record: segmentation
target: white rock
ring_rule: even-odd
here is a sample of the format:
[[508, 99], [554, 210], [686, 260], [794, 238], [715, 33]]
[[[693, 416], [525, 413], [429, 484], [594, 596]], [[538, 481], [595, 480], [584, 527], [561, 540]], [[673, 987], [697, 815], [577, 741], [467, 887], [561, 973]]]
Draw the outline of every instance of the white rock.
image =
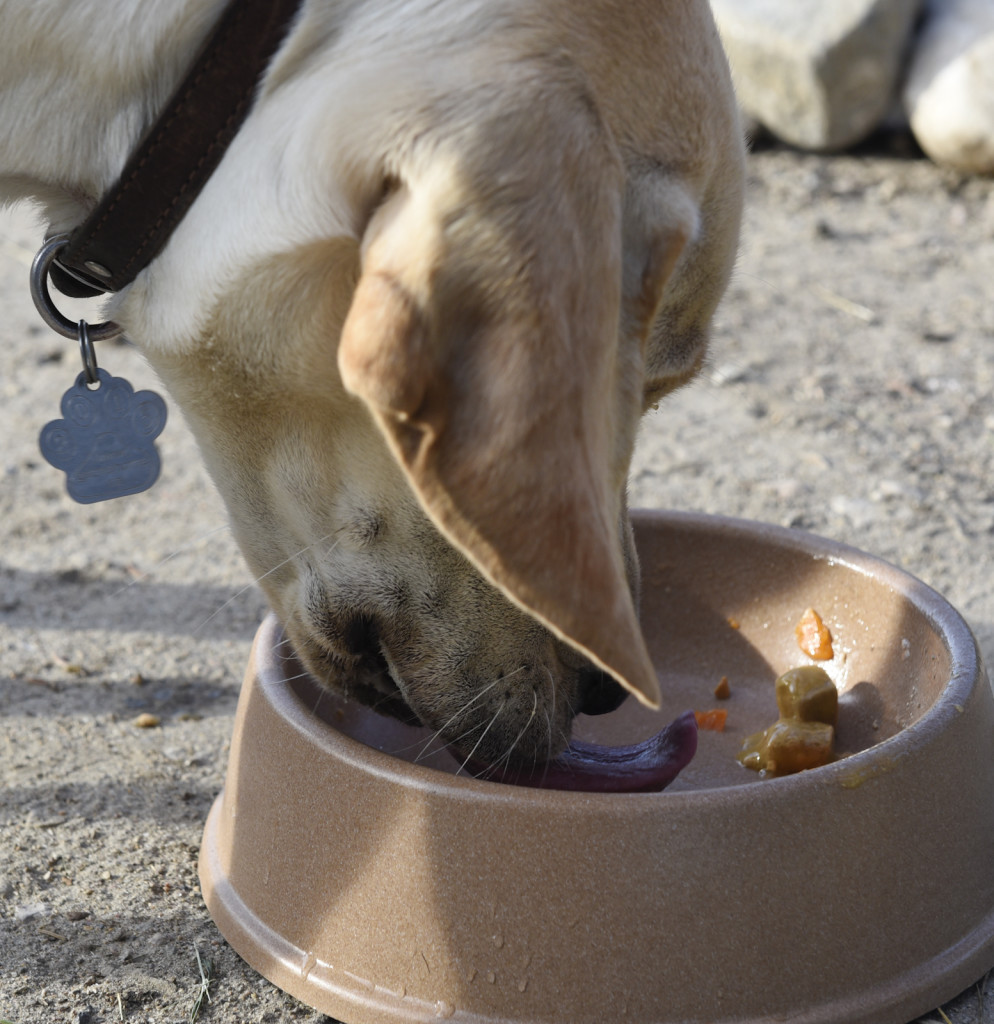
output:
[[712, 7], [728, 56], [743, 114], [756, 119], [782, 140], [805, 149], [838, 150], [856, 143], [872, 132], [888, 113], [897, 94], [901, 66], [921, 0], [712, 0]]
[[990, 0], [932, 0], [907, 77], [903, 98], [913, 133], [925, 152], [936, 161], [969, 173], [994, 173], [994, 2]]
[[40, 902], [16, 907], [14, 911], [14, 919], [19, 922], [23, 922], [39, 916], [46, 916], [51, 913], [51, 908], [47, 903]]
[[853, 527], [858, 530], [866, 529], [878, 519], [881, 514], [878, 508], [870, 501], [860, 498], [853, 498], [843, 495], [834, 495], [830, 501], [830, 507], [833, 513], [848, 520]]

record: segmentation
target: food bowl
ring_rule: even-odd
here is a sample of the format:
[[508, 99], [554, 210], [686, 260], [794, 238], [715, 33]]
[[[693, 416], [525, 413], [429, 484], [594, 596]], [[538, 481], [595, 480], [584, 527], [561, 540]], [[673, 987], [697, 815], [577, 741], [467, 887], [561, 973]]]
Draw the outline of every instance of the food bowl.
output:
[[[665, 792], [612, 794], [533, 789], [465, 777], [446, 751], [433, 751], [427, 734], [333, 697], [302, 673], [272, 617], [258, 632], [237, 714], [226, 784], [208, 819], [199, 862], [203, 893], [219, 929], [243, 958], [282, 989], [347, 1024], [388, 1024], [446, 1019], [477, 1024], [575, 1024], [764, 1021], [901, 1024], [953, 996], [994, 965], [994, 698], [970, 630], [951, 606], [919, 581], [875, 558], [805, 533], [719, 518], [641, 512], [633, 516], [643, 571], [642, 623], [661, 681], [665, 708], [653, 714], [631, 700], [610, 715], [577, 719], [576, 734], [613, 745], [644, 739], [683, 710], [715, 707], [714, 687], [726, 675], [731, 689], [724, 732], [700, 731], [697, 756]], [[838, 761], [793, 776], [764, 778], [735, 761], [743, 739], [775, 719], [774, 678], [807, 659], [796, 646], [794, 624], [811, 605], [833, 632], [835, 656], [823, 665], [839, 688]]]

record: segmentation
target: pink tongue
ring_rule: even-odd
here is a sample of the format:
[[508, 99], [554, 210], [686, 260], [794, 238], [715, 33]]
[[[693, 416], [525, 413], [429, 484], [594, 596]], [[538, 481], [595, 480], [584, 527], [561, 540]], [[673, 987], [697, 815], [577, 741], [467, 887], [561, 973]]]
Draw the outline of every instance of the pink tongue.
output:
[[655, 735], [639, 744], [625, 747], [606, 747], [574, 740], [567, 751], [549, 763], [529, 770], [509, 770], [499, 776], [499, 781], [528, 787], [614, 793], [629, 792], [657, 792], [663, 790], [693, 758], [697, 745], [697, 726], [694, 713], [688, 710]]

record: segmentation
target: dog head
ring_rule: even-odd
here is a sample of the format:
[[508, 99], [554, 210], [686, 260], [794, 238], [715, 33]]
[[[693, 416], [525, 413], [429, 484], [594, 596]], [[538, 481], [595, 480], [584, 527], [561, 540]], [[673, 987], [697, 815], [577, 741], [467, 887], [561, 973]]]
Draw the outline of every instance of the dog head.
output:
[[[742, 149], [728, 77], [705, 4], [664, 13], [637, 5], [602, 22], [593, 6], [562, 5], [555, 17], [441, 43], [429, 33], [366, 48], [369, 66], [343, 95], [333, 53], [315, 63], [322, 36], [306, 19], [273, 70], [253, 118], [159, 261], [135, 285], [117, 312], [184, 407], [228, 507], [241, 545], [307, 668], [321, 681], [395, 714], [417, 718], [467, 757], [491, 764], [543, 761], [565, 746], [574, 714], [610, 710], [628, 692], [656, 706], [660, 689], [637, 622], [638, 571], [625, 508], [625, 481], [639, 419], [649, 405], [693, 376], [703, 361], [710, 319], [731, 272], [741, 209]], [[223, 230], [224, 188], [229, 206], [251, 220], [255, 208], [290, 211], [263, 253], [217, 258], [205, 310], [181, 344], [161, 326], [163, 295], [208, 294], [191, 280], [199, 249]], [[303, 99], [335, 124], [322, 144], [316, 116], [298, 113]], [[310, 203], [311, 231], [293, 229], [293, 209]]]

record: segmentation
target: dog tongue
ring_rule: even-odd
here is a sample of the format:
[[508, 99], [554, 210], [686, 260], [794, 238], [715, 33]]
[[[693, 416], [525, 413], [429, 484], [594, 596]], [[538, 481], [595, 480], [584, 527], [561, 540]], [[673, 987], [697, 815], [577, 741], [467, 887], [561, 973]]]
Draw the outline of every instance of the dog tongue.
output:
[[612, 793], [633, 792], [657, 792], [663, 790], [693, 758], [697, 747], [697, 726], [694, 713], [690, 710], [677, 718], [657, 734], [636, 745], [621, 747], [608, 747], [577, 741], [571, 743], [569, 749], [547, 764], [528, 770], [509, 770], [500, 777], [500, 781], [530, 787]]

